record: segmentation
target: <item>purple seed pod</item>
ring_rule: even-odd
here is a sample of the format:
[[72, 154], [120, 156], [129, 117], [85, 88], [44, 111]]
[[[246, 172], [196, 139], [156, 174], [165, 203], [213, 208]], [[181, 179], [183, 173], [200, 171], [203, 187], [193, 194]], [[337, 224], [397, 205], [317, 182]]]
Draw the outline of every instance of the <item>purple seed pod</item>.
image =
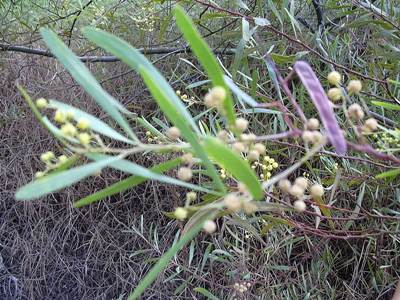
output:
[[341, 155], [345, 154], [347, 150], [347, 144], [345, 138], [339, 125], [336, 119], [333, 109], [329, 100], [317, 77], [308, 63], [304, 61], [297, 61], [294, 65], [294, 69], [300, 79], [307, 90], [314, 104], [318, 111], [321, 120], [326, 130], [327, 135], [331, 143], [335, 148], [337, 153]]

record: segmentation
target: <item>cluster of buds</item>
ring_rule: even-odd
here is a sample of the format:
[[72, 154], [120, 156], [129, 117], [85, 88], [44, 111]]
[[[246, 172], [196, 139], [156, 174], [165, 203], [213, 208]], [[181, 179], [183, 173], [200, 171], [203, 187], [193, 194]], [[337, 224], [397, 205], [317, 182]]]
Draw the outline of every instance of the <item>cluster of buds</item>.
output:
[[147, 142], [150, 143], [155, 143], [162, 144], [162, 140], [161, 142], [159, 136], [152, 134], [152, 132], [148, 131], [145, 132]]
[[179, 96], [182, 101], [189, 103], [193, 103], [195, 102], [195, 98], [193, 97], [194, 96], [190, 97], [188, 95], [184, 93], [182, 94], [180, 90], [176, 90], [176, 95]]
[[194, 160], [192, 153], [188, 152], [188, 153], [183, 154], [181, 158], [183, 163], [187, 165], [185, 166], [183, 166], [178, 169], [177, 176], [180, 180], [184, 181], [188, 181], [192, 179], [193, 173], [191, 167], [193, 166]]
[[49, 172], [59, 167], [68, 161], [68, 157], [65, 155], [61, 155], [57, 158], [55, 155], [52, 151], [48, 151], [43, 153], [40, 155], [40, 160], [46, 164], [46, 167], [44, 171], [39, 171], [35, 173], [35, 178], [40, 178], [44, 176]]
[[257, 206], [252, 199], [248, 193], [249, 192], [244, 192], [246, 193], [231, 193], [225, 196], [223, 202], [228, 211], [232, 213], [242, 210], [247, 214], [251, 214], [257, 210]]
[[[304, 201], [304, 195], [307, 188], [309, 184], [308, 180], [304, 177], [299, 177], [295, 179], [293, 184], [287, 179], [283, 179], [279, 181], [278, 185], [281, 191], [290, 195], [297, 199], [293, 204], [296, 211], [301, 212], [306, 211], [306, 205]], [[310, 187], [310, 195], [314, 198], [320, 198], [323, 196], [324, 192], [323, 186], [319, 184], [315, 184]]]
[[[340, 86], [342, 78], [341, 74], [336, 71], [333, 71], [328, 74], [327, 78], [330, 85], [331, 85], [335, 87], [329, 89], [327, 93], [329, 99], [334, 102], [339, 101], [343, 96], [342, 90], [341, 90]], [[362, 88], [362, 84], [360, 80], [350, 80], [347, 85], [346, 89], [349, 95], [354, 95], [354, 94], [358, 95], [361, 92]]]
[[260, 161], [262, 162], [257, 161], [253, 162], [251, 166], [252, 169], [257, 171], [258, 174], [259, 172], [260, 179], [264, 180], [268, 180], [272, 175], [273, 170], [278, 168], [279, 164], [272, 158], [268, 156], [264, 156]]
[[[373, 136], [376, 140], [378, 146], [378, 150], [381, 151], [386, 151], [390, 152], [396, 149], [400, 149], [400, 138], [396, 138], [392, 135], [387, 132], [382, 132], [380, 133], [375, 133]], [[395, 129], [395, 133], [400, 137], [400, 129]]]
[[235, 291], [239, 292], [240, 293], [244, 293], [251, 287], [251, 283], [249, 282], [244, 282], [240, 283], [235, 283], [234, 286]]
[[155, 26], [157, 19], [155, 15], [155, 11], [154, 6], [141, 6], [140, 9], [135, 10], [135, 16], [131, 16], [131, 19], [135, 22], [137, 27], [144, 31], [149, 32], [153, 32], [155, 28]]

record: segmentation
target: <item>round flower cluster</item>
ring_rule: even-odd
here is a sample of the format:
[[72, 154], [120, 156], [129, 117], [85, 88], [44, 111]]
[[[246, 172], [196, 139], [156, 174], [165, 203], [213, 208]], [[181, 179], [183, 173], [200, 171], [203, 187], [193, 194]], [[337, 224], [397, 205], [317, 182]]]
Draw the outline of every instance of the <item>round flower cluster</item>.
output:
[[189, 103], [193, 103], [195, 102], [195, 98], [193, 97], [194, 96], [190, 97], [186, 94], [182, 94], [180, 90], [176, 90], [176, 95], [178, 95], [182, 101]]
[[239, 191], [242, 190], [242, 192], [236, 193], [231, 193], [225, 196], [223, 202], [228, 211], [232, 213], [242, 210], [247, 214], [251, 214], [257, 210], [257, 205], [253, 202], [251, 197], [247, 190], [243, 190], [243, 188], [239, 188]]
[[238, 293], [243, 293], [247, 291], [251, 287], [251, 283], [249, 282], [243, 282], [241, 283], [235, 283], [234, 286], [235, 291], [240, 292]]
[[55, 155], [52, 151], [48, 151], [43, 153], [40, 155], [40, 160], [45, 163], [46, 166], [44, 170], [36, 172], [35, 175], [36, 178], [40, 178], [44, 176], [54, 169], [56, 169], [61, 166], [69, 160], [69, 158], [65, 155], [61, 155], [57, 157]]
[[[301, 212], [306, 211], [306, 205], [304, 201], [304, 195], [307, 188], [309, 184], [308, 180], [304, 177], [299, 177], [295, 179], [293, 184], [287, 179], [283, 179], [279, 181], [278, 185], [281, 191], [290, 195], [297, 199], [293, 205], [296, 211]], [[323, 187], [319, 184], [315, 184], [310, 187], [310, 195], [314, 198], [321, 198], [324, 193]]]
[[[327, 95], [330, 100], [334, 102], [341, 100], [343, 97], [342, 89], [340, 87], [342, 77], [340, 73], [336, 71], [333, 71], [328, 74], [327, 78], [330, 85], [335, 86], [328, 90]], [[362, 88], [362, 84], [360, 80], [350, 80], [347, 85], [346, 89], [349, 95], [357, 94], [355, 95], [357, 95], [361, 92]]]
[[396, 136], [400, 137], [400, 128], [396, 128], [394, 132], [395, 134], [393, 135], [387, 132], [385, 132], [377, 133], [373, 134], [373, 139], [374, 138], [377, 144], [378, 148], [379, 151], [383, 151], [391, 153], [399, 149], [400, 147], [400, 138], [396, 138], [395, 136]]
[[155, 135], [151, 132], [150, 131], [146, 131], [145, 136], [146, 134], [146, 139], [148, 143], [155, 143], [162, 144], [162, 140], [161, 142], [159, 136]]
[[220, 86], [215, 86], [217, 87], [214, 87], [205, 95], [204, 100], [206, 106], [210, 108], [215, 108], [221, 111], [222, 113], [222, 109], [223, 103], [226, 97], [226, 89]]
[[262, 180], [267, 180], [272, 176], [272, 172], [273, 170], [278, 168], [279, 164], [272, 158], [268, 156], [264, 156], [260, 161], [256, 161], [252, 163], [251, 168], [257, 172]]
[[157, 21], [157, 17], [155, 15], [155, 11], [154, 6], [148, 6], [141, 6], [136, 10], [135, 11], [135, 16], [130, 16], [130, 17], [135, 23], [138, 28], [144, 31], [149, 32], [153, 32], [155, 29], [155, 25]]

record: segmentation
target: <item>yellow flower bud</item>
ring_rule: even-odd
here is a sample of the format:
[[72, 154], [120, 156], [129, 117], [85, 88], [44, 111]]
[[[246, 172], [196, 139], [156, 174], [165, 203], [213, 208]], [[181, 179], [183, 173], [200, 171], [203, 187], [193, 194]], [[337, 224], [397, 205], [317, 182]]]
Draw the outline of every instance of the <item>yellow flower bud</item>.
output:
[[257, 144], [254, 144], [253, 149], [256, 151], [261, 155], [265, 154], [266, 150], [266, 148], [263, 144], [259, 143], [255, 143]]
[[238, 118], [237, 120], [236, 118], [235, 124], [235, 128], [242, 132], [246, 130], [248, 126], [249, 122], [246, 119], [242, 118]]
[[189, 165], [193, 164], [193, 154], [189, 152], [190, 153], [185, 153], [181, 158], [183, 162]]
[[301, 186], [294, 184], [296, 185], [291, 186], [290, 190], [289, 191], [290, 194], [295, 197], [300, 198], [304, 195], [304, 190]]
[[219, 102], [222, 102], [226, 97], [226, 92], [225, 88], [224, 88], [220, 86], [214, 86], [210, 91], [210, 95]]
[[68, 161], [68, 157], [66, 155], [62, 155], [58, 157], [58, 162], [62, 164]]
[[90, 125], [90, 123], [87, 119], [83, 118], [80, 118], [77, 123], [77, 125], [76, 125], [79, 129], [84, 130], [88, 129]]
[[360, 80], [350, 80], [347, 87], [347, 90], [350, 95], [355, 94], [359, 94], [362, 89], [362, 84]]
[[40, 171], [39, 171], [35, 173], [35, 178], [39, 178], [38, 179], [43, 177], [45, 174], [44, 172]]
[[317, 130], [319, 127], [319, 120], [315, 118], [311, 118], [307, 121], [306, 128], [309, 130]]
[[187, 201], [191, 202], [195, 200], [196, 200], [197, 196], [198, 195], [194, 192], [188, 192], [186, 195], [186, 197]]
[[316, 197], [322, 197], [324, 193], [324, 189], [323, 189], [322, 185], [318, 184], [315, 184], [311, 186], [310, 191], [311, 196]]
[[192, 170], [190, 168], [186, 167], [183, 167], [179, 168], [177, 175], [179, 179], [185, 181], [189, 181], [192, 177]]
[[351, 105], [350, 105], [348, 109], [348, 115], [353, 119], [357, 121], [358, 121], [364, 118], [364, 113], [360, 105], [356, 103], [355, 103]]
[[337, 101], [341, 99], [342, 97], [342, 90], [341, 92], [340, 88], [332, 88], [330, 89], [329, 89], [327, 94], [329, 99], [333, 101]]
[[66, 115], [61, 110], [57, 110], [54, 115], [54, 120], [59, 123], [65, 123], [66, 121]]
[[233, 142], [232, 148], [234, 151], [239, 152], [245, 152], [246, 148], [244, 144], [240, 142], [235, 142], [234, 144]]
[[332, 71], [334, 72], [330, 72], [327, 77], [328, 81], [331, 85], [338, 86], [340, 84], [341, 78], [341, 74], [336, 71]]
[[86, 145], [90, 144], [91, 139], [91, 135], [85, 132], [78, 134], [78, 138], [81, 143], [81, 144]]
[[302, 138], [304, 142], [308, 143], [312, 143], [313, 141], [313, 132], [308, 130], [307, 130], [302, 133]]
[[40, 98], [36, 100], [36, 106], [40, 109], [46, 108], [48, 104], [47, 100], [44, 98]]
[[205, 221], [203, 225], [203, 229], [206, 233], [211, 234], [215, 232], [217, 228], [217, 226], [215, 222], [211, 220], [206, 220], [208, 221]]
[[51, 160], [56, 157], [55, 156], [53, 152], [52, 151], [48, 151], [44, 153], [40, 156], [41, 161], [46, 162], [46, 163], [51, 161]]
[[306, 205], [304, 201], [300, 200], [296, 200], [294, 203], [294, 207], [296, 211], [300, 212], [304, 212], [306, 209]]
[[294, 184], [300, 187], [304, 190], [307, 188], [308, 184], [308, 180], [306, 178], [302, 177], [297, 177], [294, 183]]
[[72, 136], [76, 135], [77, 131], [76, 127], [70, 123], [65, 123], [67, 124], [62, 125], [61, 130], [62, 133], [67, 136]]
[[180, 137], [181, 133], [179, 129], [178, 128], [174, 126], [175, 127], [171, 127], [167, 130], [166, 134], [169, 139], [170, 137], [170, 139], [175, 141], [176, 140]]
[[233, 194], [228, 194], [223, 200], [225, 205], [229, 211], [234, 212], [235, 212], [241, 209], [242, 205], [240, 198], [237, 195]]
[[184, 208], [183, 207], [179, 207], [175, 209], [174, 215], [178, 220], [182, 220], [181, 221], [186, 219], [188, 215], [188, 211]]
[[222, 130], [218, 132], [217, 137], [221, 140], [225, 142], [228, 141], [228, 132], [226, 130]]
[[373, 118], [370, 118], [365, 121], [365, 127], [371, 131], [373, 131], [377, 130], [378, 126], [378, 124], [377, 120]]
[[285, 193], [289, 193], [292, 185], [291, 186], [291, 182], [287, 179], [281, 179], [278, 184], [279, 189], [283, 192]]
[[254, 161], [259, 159], [260, 155], [260, 153], [259, 152], [255, 150], [251, 150], [248, 154], [248, 156], [247, 156], [250, 161]]

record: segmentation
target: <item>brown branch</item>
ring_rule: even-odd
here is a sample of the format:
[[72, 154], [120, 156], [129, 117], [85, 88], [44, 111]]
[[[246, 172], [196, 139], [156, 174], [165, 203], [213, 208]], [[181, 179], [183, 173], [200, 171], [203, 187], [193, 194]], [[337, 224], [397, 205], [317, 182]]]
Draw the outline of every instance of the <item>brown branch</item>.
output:
[[[9, 45], [0, 43], [0, 51], [6, 51], [17, 52], [36, 55], [47, 57], [54, 58], [53, 54], [47, 50], [32, 48], [23, 46]], [[176, 54], [181, 53], [191, 53], [191, 49], [187, 47], [185, 48], [172, 48], [163, 47], [159, 48], [142, 48], [136, 49], [144, 54], [151, 55], [164, 54], [168, 54], [172, 53]], [[114, 56], [79, 56], [78, 58], [83, 62], [116, 62], [120, 60], [120, 59]], [[235, 49], [230, 48], [225, 50], [214, 50], [214, 54], [231, 55], [235, 55]]]

